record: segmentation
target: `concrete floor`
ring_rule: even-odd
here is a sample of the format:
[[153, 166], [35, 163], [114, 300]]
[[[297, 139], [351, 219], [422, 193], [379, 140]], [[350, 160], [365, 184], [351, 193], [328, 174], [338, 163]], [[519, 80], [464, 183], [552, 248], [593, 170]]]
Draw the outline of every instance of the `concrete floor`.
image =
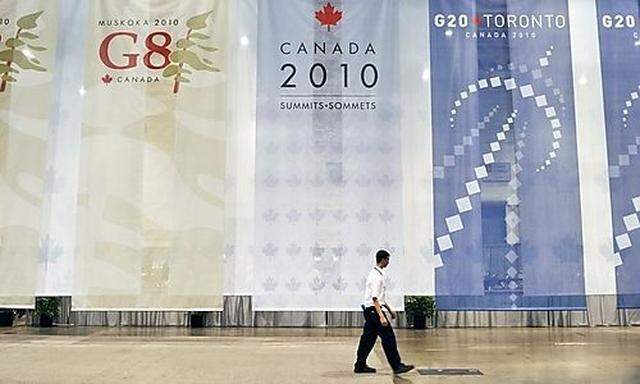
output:
[[57, 384], [96, 383], [371, 383], [503, 383], [511, 384], [532, 383], [607, 383], [640, 383], [640, 328], [443, 329], [422, 331], [396, 330], [403, 360], [421, 367], [460, 367], [479, 368], [485, 376], [421, 376], [415, 371], [398, 377], [392, 375], [378, 343], [368, 362], [380, 371], [374, 375], [354, 375], [351, 371], [359, 330], [353, 329], [217, 329], [192, 330], [183, 328], [57, 328], [46, 330], [24, 327], [0, 328], [0, 384], [27, 383]]

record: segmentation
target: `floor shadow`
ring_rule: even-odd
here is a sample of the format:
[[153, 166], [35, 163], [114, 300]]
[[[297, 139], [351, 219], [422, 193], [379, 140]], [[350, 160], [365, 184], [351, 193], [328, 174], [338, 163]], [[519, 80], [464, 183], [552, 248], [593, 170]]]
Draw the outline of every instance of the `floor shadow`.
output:
[[413, 384], [413, 381], [410, 379], [409, 378], [396, 375], [393, 375], [393, 383], [396, 384]]
[[375, 376], [375, 373], [371, 374], [356, 374], [352, 372], [354, 371], [348, 370], [345, 370], [341, 371], [332, 371], [326, 372], [320, 375], [321, 377], [335, 379], [351, 378], [364, 377], [370, 377]]

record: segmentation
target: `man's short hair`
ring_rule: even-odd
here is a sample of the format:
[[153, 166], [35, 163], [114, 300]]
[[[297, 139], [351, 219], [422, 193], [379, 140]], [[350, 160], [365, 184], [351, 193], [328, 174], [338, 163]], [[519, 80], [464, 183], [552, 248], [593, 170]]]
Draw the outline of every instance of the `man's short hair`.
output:
[[377, 251], [376, 256], [376, 263], [380, 263], [383, 259], [389, 259], [390, 255], [390, 254], [387, 250], [383, 249], [381, 249]]

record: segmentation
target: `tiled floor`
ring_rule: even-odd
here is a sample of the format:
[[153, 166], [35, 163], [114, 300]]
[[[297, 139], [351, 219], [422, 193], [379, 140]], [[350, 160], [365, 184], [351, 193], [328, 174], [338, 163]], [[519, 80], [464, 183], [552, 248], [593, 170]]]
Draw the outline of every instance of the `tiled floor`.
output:
[[16, 327], [0, 329], [0, 384], [23, 383], [69, 384], [84, 383], [364, 383], [566, 383], [640, 383], [640, 328], [564, 328], [444, 329], [420, 331], [396, 330], [403, 360], [421, 367], [458, 367], [479, 368], [485, 375], [448, 377], [420, 376], [416, 371], [400, 376], [392, 376], [379, 344], [368, 362], [380, 370], [376, 375], [355, 376], [351, 371], [359, 329], [215, 329], [193, 330], [182, 328], [90, 328], [76, 327], [47, 329]]

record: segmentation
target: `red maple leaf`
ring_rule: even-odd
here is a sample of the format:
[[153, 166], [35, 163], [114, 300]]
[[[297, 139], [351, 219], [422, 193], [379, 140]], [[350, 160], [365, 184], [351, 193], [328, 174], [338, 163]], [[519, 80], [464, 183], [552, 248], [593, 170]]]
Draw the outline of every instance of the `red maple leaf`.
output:
[[342, 11], [338, 11], [329, 1], [320, 11], [315, 11], [315, 18], [320, 22], [321, 26], [327, 25], [327, 31], [330, 31], [330, 26], [336, 26], [338, 22], [342, 19]]
[[113, 79], [108, 73], [104, 75], [101, 79], [105, 85], [107, 85], [111, 82], [112, 82]]
[[481, 25], [482, 21], [480, 16], [478, 15], [474, 15], [472, 18], [472, 24], [476, 25], [477, 26]]

